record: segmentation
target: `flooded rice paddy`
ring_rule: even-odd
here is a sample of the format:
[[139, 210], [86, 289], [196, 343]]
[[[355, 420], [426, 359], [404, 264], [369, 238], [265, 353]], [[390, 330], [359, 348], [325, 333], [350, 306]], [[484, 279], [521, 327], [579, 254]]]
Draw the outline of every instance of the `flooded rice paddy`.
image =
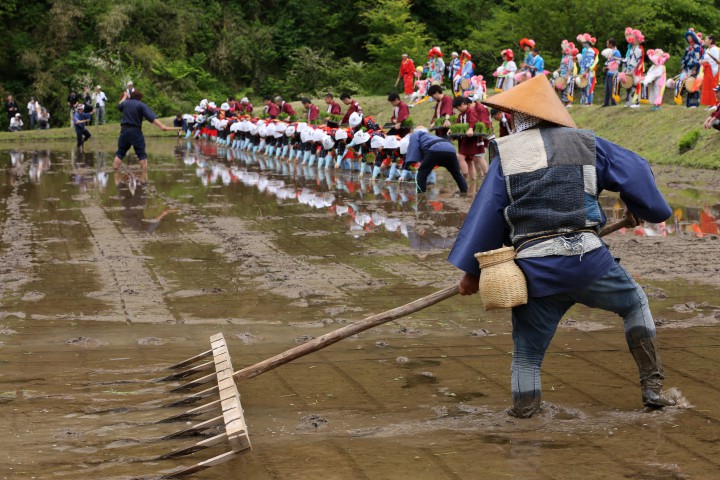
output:
[[[443, 173], [428, 195], [417, 197], [410, 185], [374, 183], [345, 172], [324, 171], [246, 155], [209, 144], [152, 139], [149, 174], [143, 178], [135, 162], [130, 175], [111, 172], [113, 145], [96, 145], [80, 154], [64, 143], [0, 151], [0, 412], [4, 428], [0, 441], [0, 479], [115, 479], [150, 478], [222, 453], [222, 447], [175, 460], [157, 460], [159, 456], [203, 439], [158, 440], [187, 427], [186, 423], [154, 424], [158, 420], [191, 408], [158, 408], [184, 395], [168, 392], [181, 382], [156, 383], [166, 367], [209, 349], [209, 336], [224, 333], [235, 368], [245, 367], [347, 324], [453, 285], [461, 275], [444, 260], [472, 199], [453, 196], [453, 181]], [[613, 234], [607, 241], [649, 294], [666, 369], [666, 388], [676, 388], [682, 406], [651, 412], [642, 410], [636, 369], [625, 344], [620, 320], [600, 311], [574, 307], [564, 319], [545, 360], [543, 382], [545, 409], [531, 420], [508, 417], [511, 348], [509, 312], [483, 312], [480, 297], [456, 297], [402, 319], [375, 328], [238, 385], [254, 450], [199, 474], [195, 478], [300, 479], [553, 479], [560, 478], [707, 479], [720, 476], [720, 375], [720, 246], [717, 221], [720, 207], [720, 174], [674, 167], [655, 169], [657, 180], [676, 213], [667, 223]], [[602, 196], [608, 217], [618, 219], [623, 210], [615, 195]]]

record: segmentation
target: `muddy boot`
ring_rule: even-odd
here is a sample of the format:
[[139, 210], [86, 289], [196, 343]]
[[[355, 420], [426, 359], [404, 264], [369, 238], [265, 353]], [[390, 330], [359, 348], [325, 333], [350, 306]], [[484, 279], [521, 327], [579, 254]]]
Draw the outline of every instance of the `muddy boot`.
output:
[[541, 410], [541, 397], [539, 393], [535, 394], [534, 393], [529, 395], [521, 395], [517, 396], [513, 395], [513, 406], [507, 409], [507, 414], [517, 418], [530, 418]]
[[630, 341], [630, 350], [637, 364], [640, 375], [643, 405], [652, 408], [660, 408], [675, 405], [675, 401], [667, 397], [662, 394], [662, 388], [664, 376], [664, 369], [658, 353], [655, 338], [635, 338]]

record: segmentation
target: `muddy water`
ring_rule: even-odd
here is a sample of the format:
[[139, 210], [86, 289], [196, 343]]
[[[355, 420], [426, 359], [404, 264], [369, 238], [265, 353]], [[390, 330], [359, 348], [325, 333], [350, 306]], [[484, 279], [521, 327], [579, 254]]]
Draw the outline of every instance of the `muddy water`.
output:
[[[190, 408], [162, 409], [157, 407], [183, 395], [168, 393], [170, 385], [155, 382], [164, 367], [209, 349], [209, 336], [223, 331], [236, 368], [249, 365], [315, 336], [453, 284], [459, 275], [444, 259], [471, 200], [453, 196], [452, 180], [443, 176], [427, 197], [418, 198], [408, 186], [375, 184], [355, 176], [293, 167], [273, 160], [249, 157], [211, 145], [155, 141], [150, 144], [151, 166], [147, 179], [138, 174], [115, 176], [111, 170], [112, 144], [79, 154], [63, 144], [0, 153], [0, 411], [5, 433], [0, 439], [0, 479], [148, 477], [222, 453], [222, 448], [175, 460], [156, 460], [158, 456], [202, 439], [157, 440], [186, 426], [152, 423]], [[239, 385], [254, 451], [198, 474], [197, 478], [310, 479], [643, 478], [716, 478], [720, 474], [718, 438], [720, 281], [717, 224], [720, 183], [718, 173], [657, 167], [658, 182], [673, 206], [675, 216], [665, 224], [615, 234], [607, 240], [648, 292], [659, 330], [668, 387], [677, 387], [685, 399], [680, 407], [649, 413], [641, 409], [636, 369], [626, 348], [619, 320], [597, 311], [574, 307], [563, 321], [543, 366], [545, 410], [536, 418], [521, 421], [508, 417], [511, 338], [507, 312], [482, 312], [480, 298], [454, 298], [403, 319], [381, 326]], [[612, 219], [622, 213], [616, 197], [603, 196], [603, 204]]]

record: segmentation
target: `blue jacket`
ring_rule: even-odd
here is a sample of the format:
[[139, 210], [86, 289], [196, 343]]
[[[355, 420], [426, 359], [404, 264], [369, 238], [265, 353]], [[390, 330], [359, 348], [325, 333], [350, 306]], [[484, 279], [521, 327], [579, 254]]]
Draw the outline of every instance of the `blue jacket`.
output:
[[449, 140], [435, 136], [425, 131], [420, 130], [413, 133], [410, 138], [405, 158], [405, 163], [409, 164], [421, 162], [428, 152], [451, 152], [456, 153], [455, 147]]
[[[489, 171], [476, 196], [449, 256], [449, 261], [463, 271], [478, 276], [480, 272], [478, 262], [474, 257], [475, 253], [496, 249], [509, 244], [510, 228], [506, 220], [506, 210], [511, 203], [508, 194], [508, 177], [504, 174], [500, 160], [494, 156]], [[595, 167], [598, 195], [603, 190], [618, 192], [628, 209], [637, 216], [649, 222], [658, 223], [664, 221], [672, 215], [672, 210], [656, 186], [653, 174], [646, 160], [638, 155], [611, 142], [595, 136]], [[537, 297], [580, 289], [606, 274], [614, 264], [613, 256], [607, 247], [603, 247], [578, 256], [550, 256], [516, 260], [526, 277], [530, 296]], [[600, 226], [605, 224], [606, 219], [602, 209]]]

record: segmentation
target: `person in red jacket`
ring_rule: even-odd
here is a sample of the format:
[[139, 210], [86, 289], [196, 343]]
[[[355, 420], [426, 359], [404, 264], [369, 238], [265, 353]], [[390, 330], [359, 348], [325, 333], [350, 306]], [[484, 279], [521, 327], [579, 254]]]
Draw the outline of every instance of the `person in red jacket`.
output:
[[720, 86], [716, 86], [713, 90], [715, 94], [716, 101], [718, 102], [716, 106], [714, 111], [708, 116], [704, 122], [704, 128], [707, 129], [714, 128], [720, 131]]
[[290, 104], [284, 101], [282, 97], [279, 95], [275, 97], [275, 103], [279, 110], [279, 114], [284, 113], [290, 116], [296, 116], [296, 112]]
[[353, 99], [349, 93], [345, 92], [341, 94], [340, 99], [348, 108], [345, 114], [342, 119], [341, 124], [347, 124], [349, 120], [350, 115], [356, 112], [362, 115], [363, 114], [362, 109], [359, 105], [358, 102]]
[[405, 96], [406, 98], [413, 93], [414, 89], [414, 84], [415, 66], [413, 60], [409, 58], [407, 54], [402, 54], [402, 58], [397, 81], [396, 82], [396, 87], [399, 80], [402, 79], [403, 83]]
[[498, 137], [502, 137], [510, 135], [510, 133], [512, 122], [512, 117], [508, 114], [499, 110], [495, 109], [491, 109], [490, 112], [493, 119], [497, 120], [500, 124]]
[[248, 98], [244, 96], [241, 100], [237, 110], [239, 115], [248, 114], [252, 113], [253, 111], [253, 107]]
[[410, 132], [410, 127], [403, 127], [401, 123], [409, 118], [409, 106], [402, 101], [397, 93], [390, 93], [388, 96], [388, 100], [393, 106], [393, 113], [389, 121], [393, 124], [393, 128], [387, 133], [390, 135], [398, 135], [402, 138]]
[[[478, 100], [477, 96], [471, 96], [470, 98], [473, 102], [470, 108], [475, 108], [478, 118], [478, 122], [484, 124], [488, 133], [493, 132], [493, 126], [489, 109]], [[486, 150], [489, 145], [489, 140], [486, 136], [480, 146], [480, 153], [475, 155], [474, 162], [476, 171], [483, 176], [487, 174], [489, 167], [485, 154]]]
[[474, 181], [477, 179], [477, 174], [474, 160], [475, 156], [484, 153], [483, 138], [474, 136], [478, 120], [477, 111], [472, 104], [473, 103], [469, 98], [462, 96], [458, 96], [453, 99], [453, 106], [459, 113], [457, 120], [457, 124], [468, 124], [468, 128], [465, 133], [465, 136], [458, 139], [458, 158], [462, 174], [467, 179]]
[[342, 112], [341, 107], [338, 103], [334, 101], [334, 97], [331, 93], [327, 93], [325, 97], [325, 102], [327, 105], [327, 115], [325, 116], [325, 120], [328, 126], [332, 126], [336, 127], [339, 125], [335, 122], [330, 122], [330, 115], [340, 115]]
[[441, 128], [436, 130], [436, 135], [440, 137], [447, 137], [448, 129], [450, 125], [449, 117], [453, 114], [452, 98], [444, 94], [441, 85], [432, 85], [427, 91], [427, 93], [436, 103], [431, 120], [431, 125], [435, 125], [435, 120], [439, 118], [444, 118], [445, 120]]
[[307, 122], [310, 126], [315, 123], [319, 116], [319, 111], [318, 107], [313, 104], [309, 98], [305, 97], [301, 101], [303, 105], [307, 112]]
[[278, 116], [279, 112], [278, 108], [271, 100], [270, 96], [265, 96], [263, 99], [264, 106], [264, 111], [268, 118], [274, 119]]

